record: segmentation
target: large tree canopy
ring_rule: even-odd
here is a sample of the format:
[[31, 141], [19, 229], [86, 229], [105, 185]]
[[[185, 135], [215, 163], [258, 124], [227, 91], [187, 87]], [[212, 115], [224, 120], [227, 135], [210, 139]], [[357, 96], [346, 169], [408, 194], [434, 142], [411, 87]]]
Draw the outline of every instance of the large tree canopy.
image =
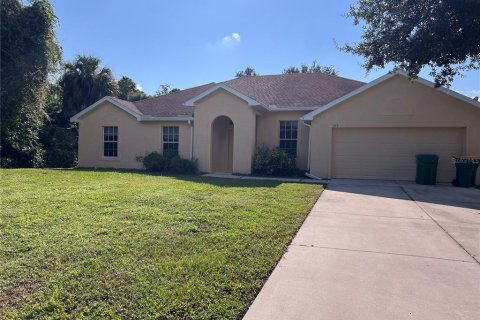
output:
[[122, 76], [120, 80], [118, 82], [118, 98], [125, 100], [128, 100], [129, 95], [137, 91], [138, 91], [136, 83], [130, 78], [125, 76]]
[[48, 1], [40, 0], [31, 1], [29, 5], [25, 5], [23, 1], [15, 0], [2, 0], [1, 5], [1, 89], [0, 93], [1, 105], [1, 159], [2, 166], [38, 166], [42, 164], [42, 151], [39, 141], [39, 134], [45, 119], [45, 105], [49, 87], [48, 76], [55, 71], [61, 58], [61, 50], [55, 36], [54, 29], [57, 21], [52, 8]]
[[449, 85], [456, 74], [464, 70], [479, 69], [480, 65], [480, 1], [476, 0], [358, 0], [357, 4], [351, 7], [348, 15], [354, 19], [355, 25], [362, 24], [365, 30], [360, 43], [353, 45], [344, 45], [343, 50], [365, 57], [364, 66], [368, 71], [376, 67], [383, 68], [387, 63], [392, 63], [408, 72], [414, 79], [425, 65], [432, 68], [431, 74], [435, 79], [437, 85]]
[[108, 95], [113, 96], [117, 95], [118, 89], [117, 83], [112, 74], [112, 72], [109, 68], [100, 66], [100, 60], [94, 57], [81, 55], [77, 57], [75, 61], [65, 64], [65, 71], [59, 83], [63, 93], [62, 106], [62, 111], [59, 115], [58, 122], [61, 125], [67, 125], [69, 121], [70, 117], [82, 110], [103, 97]]
[[122, 76], [120, 80], [118, 82], [118, 98], [125, 100], [131, 101], [135, 101], [148, 98], [149, 97], [148, 95], [138, 88], [137, 84], [130, 78], [126, 76]]

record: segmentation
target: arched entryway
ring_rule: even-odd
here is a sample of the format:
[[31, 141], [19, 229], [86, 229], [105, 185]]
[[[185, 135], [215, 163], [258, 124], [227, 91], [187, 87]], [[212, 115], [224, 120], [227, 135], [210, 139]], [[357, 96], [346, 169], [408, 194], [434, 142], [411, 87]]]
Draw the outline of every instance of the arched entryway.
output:
[[233, 157], [234, 125], [232, 120], [226, 116], [219, 116], [212, 123], [211, 150], [211, 172], [233, 172]]

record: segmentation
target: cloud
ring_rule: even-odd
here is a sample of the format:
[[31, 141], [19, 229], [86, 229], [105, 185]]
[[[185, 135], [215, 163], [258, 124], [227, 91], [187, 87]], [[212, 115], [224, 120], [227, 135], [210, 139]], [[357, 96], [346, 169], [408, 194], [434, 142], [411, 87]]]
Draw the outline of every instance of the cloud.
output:
[[239, 33], [231, 33], [231, 35], [229, 35], [225, 36], [222, 40], [222, 44], [227, 47], [232, 47], [241, 42], [241, 38]]
[[241, 43], [241, 37], [239, 33], [233, 33], [230, 34], [223, 37], [220, 41], [216, 41], [215, 43], [209, 43], [206, 47], [213, 48], [217, 48], [221, 47], [226, 48], [232, 48], [236, 46]]
[[472, 97], [479, 96], [480, 96], [480, 89], [473, 89], [469, 91], [469, 93]]
[[142, 86], [141, 84], [136, 84], [136, 89], [140, 91], [143, 91]]
[[461, 90], [454, 90], [457, 92], [461, 94], [469, 97], [472, 98], [480, 96], [480, 89], [474, 89], [465, 91]]

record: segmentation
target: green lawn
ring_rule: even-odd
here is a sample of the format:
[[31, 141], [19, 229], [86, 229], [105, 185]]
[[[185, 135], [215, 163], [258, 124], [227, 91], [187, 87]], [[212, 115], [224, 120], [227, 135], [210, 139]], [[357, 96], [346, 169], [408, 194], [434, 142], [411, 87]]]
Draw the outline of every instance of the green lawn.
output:
[[322, 190], [319, 185], [205, 178], [196, 176], [163, 177], [134, 172], [19, 169], [15, 170], [0, 170], [1, 189], [0, 218], [0, 319], [21, 318], [43, 319], [88, 318], [175, 319], [239, 319], [244, 314]]

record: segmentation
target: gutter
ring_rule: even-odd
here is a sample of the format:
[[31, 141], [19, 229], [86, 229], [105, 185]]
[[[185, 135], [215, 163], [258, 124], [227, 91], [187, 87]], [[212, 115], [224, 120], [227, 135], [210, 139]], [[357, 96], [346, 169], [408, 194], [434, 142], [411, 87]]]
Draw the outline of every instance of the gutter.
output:
[[186, 121], [188, 122], [193, 121], [193, 117], [188, 116], [166, 117], [158, 117], [152, 116], [144, 115], [140, 117], [139, 121]]
[[295, 112], [302, 111], [313, 111], [319, 108], [317, 107], [279, 107], [275, 105], [269, 105], [265, 107], [268, 111], [275, 112], [287, 112], [291, 111]]

